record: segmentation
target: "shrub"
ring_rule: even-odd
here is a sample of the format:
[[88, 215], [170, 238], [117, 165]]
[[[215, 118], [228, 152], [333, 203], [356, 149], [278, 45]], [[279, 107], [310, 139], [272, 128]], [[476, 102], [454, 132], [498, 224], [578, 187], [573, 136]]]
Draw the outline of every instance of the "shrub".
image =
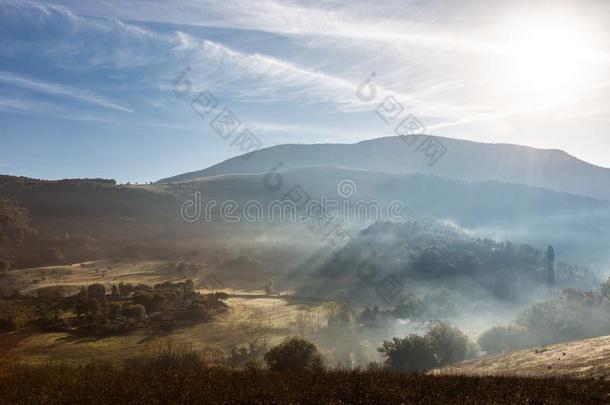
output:
[[266, 353], [264, 357], [269, 369], [279, 371], [293, 371], [304, 370], [311, 371], [323, 369], [322, 358], [315, 345], [301, 338], [295, 338], [289, 338], [279, 345], [273, 348]]
[[266, 345], [255, 342], [251, 342], [248, 348], [244, 347], [238, 349], [236, 348], [232, 348], [227, 359], [227, 365], [232, 368], [242, 367], [251, 368], [260, 368], [260, 362], [264, 357], [266, 351]]

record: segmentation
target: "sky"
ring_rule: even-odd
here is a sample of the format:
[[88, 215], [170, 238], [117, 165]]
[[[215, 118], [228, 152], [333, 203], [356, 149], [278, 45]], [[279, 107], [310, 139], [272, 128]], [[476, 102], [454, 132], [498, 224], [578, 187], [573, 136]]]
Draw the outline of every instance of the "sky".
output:
[[[247, 128], [264, 147], [287, 143], [347, 143], [395, 134], [395, 124], [407, 116], [416, 117], [427, 133], [482, 142], [509, 143], [560, 149], [594, 164], [610, 168], [610, 23], [610, 1], [385, 1], [249, 1], [241, 0], [113, 1], [93, 0], [39, 2], [16, 0], [0, 0], [0, 173], [47, 179], [86, 177], [114, 178], [121, 182], [146, 182], [209, 166], [241, 153], [235, 139]], [[226, 110], [241, 123], [231, 135], [215, 131], [211, 122]], [[200, 115], [191, 104], [202, 95], [214, 101], [215, 110]], [[376, 112], [381, 107], [397, 121], [385, 122]]]

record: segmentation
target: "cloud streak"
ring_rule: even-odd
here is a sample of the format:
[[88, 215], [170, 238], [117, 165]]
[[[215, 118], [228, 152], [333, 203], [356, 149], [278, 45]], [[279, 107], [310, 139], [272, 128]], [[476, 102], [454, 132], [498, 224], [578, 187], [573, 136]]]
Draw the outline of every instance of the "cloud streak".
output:
[[67, 97], [79, 101], [118, 111], [133, 113], [133, 110], [108, 100], [92, 92], [55, 83], [33, 79], [7, 71], [0, 71], [0, 81], [14, 86], [55, 96]]

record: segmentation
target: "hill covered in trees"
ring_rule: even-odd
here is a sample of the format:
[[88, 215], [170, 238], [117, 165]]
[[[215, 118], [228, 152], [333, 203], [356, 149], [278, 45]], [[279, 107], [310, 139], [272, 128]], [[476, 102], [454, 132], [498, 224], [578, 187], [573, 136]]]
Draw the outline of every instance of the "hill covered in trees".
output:
[[515, 308], [539, 298], [547, 296], [564, 287], [579, 287], [587, 289], [597, 284], [597, 279], [589, 268], [559, 262], [555, 264], [555, 283], [548, 286], [547, 271], [547, 261], [545, 253], [526, 244], [518, 245], [511, 242], [477, 238], [452, 225], [433, 220], [424, 220], [400, 224], [388, 222], [377, 223], [360, 232], [354, 239], [322, 265], [309, 285], [304, 290], [328, 297], [344, 297], [365, 306], [377, 306], [395, 310], [389, 314], [396, 318], [416, 318], [422, 316], [445, 318], [457, 317], [465, 313], [475, 313], [499, 307]]

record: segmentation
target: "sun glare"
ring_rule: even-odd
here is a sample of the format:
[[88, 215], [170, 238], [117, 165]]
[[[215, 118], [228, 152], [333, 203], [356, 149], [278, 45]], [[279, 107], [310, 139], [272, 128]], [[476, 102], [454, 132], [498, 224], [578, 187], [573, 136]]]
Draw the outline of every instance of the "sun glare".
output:
[[585, 89], [592, 80], [599, 54], [595, 49], [594, 37], [588, 31], [586, 25], [564, 18], [553, 18], [547, 17], [536, 19], [521, 18], [510, 23], [509, 32], [504, 34], [507, 39], [501, 50], [501, 68], [503, 85], [511, 92], [521, 97], [532, 97], [538, 102], [549, 103], [560, 102]]

